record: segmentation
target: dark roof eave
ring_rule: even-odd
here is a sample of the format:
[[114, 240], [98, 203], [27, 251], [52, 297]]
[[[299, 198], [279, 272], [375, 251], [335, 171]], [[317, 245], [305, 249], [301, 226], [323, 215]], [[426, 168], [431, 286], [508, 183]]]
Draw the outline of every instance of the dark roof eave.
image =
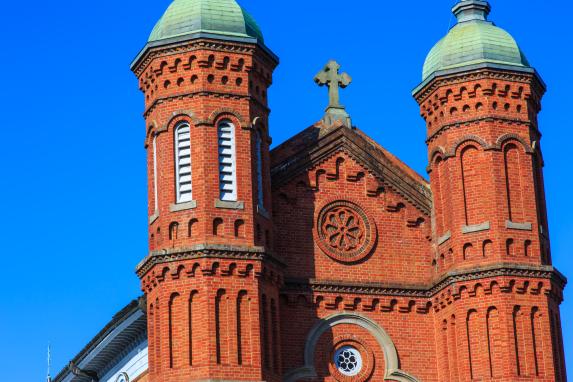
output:
[[[126, 306], [113, 316], [112, 320], [70, 361], [76, 365], [80, 365], [80, 364], [109, 334], [135, 313], [141, 309], [141, 300], [143, 297], [133, 300]], [[70, 372], [68, 366], [65, 366], [52, 381], [54, 382], [62, 382]]]

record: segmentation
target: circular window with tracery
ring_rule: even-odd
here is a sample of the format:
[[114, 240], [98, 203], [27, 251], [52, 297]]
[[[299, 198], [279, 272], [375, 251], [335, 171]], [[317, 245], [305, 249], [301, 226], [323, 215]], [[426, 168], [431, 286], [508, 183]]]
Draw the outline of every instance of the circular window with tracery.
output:
[[374, 224], [368, 218], [362, 209], [357, 205], [348, 201], [335, 201], [325, 206], [319, 214], [317, 224], [318, 245], [329, 256], [339, 261], [346, 262], [355, 262], [360, 260], [369, 254], [375, 242], [376, 229]]
[[338, 371], [343, 375], [351, 377], [358, 375], [362, 370], [363, 363], [362, 361], [362, 357], [359, 351], [353, 347], [349, 346], [344, 346], [336, 351], [334, 358], [334, 362]]

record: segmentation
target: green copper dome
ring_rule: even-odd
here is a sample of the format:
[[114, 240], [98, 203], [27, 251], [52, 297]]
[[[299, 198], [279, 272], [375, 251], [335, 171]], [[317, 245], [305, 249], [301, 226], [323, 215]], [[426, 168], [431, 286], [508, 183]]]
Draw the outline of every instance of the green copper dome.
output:
[[234, 0], [174, 0], [154, 28], [149, 38], [149, 43], [199, 33], [204, 33], [229, 37], [254, 38], [263, 44], [264, 40], [260, 29], [253, 18]]
[[491, 22], [486, 20], [491, 8], [487, 1], [479, 0], [462, 0], [452, 9], [458, 20], [458, 22], [445, 37], [437, 43], [427, 56], [423, 70], [423, 81], [433, 74], [440, 71], [453, 70], [468, 66], [485, 63], [524, 68], [530, 68], [528, 61], [511, 35]]

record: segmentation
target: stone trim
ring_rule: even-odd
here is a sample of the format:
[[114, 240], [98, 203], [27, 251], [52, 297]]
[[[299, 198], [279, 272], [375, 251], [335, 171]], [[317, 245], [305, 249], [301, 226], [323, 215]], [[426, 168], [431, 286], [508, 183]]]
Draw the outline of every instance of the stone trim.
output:
[[152, 225], [159, 217], [159, 213], [157, 210], [153, 215], [149, 217], [149, 225]]
[[224, 209], [243, 210], [244, 208], [244, 202], [242, 201], [223, 201], [219, 199], [215, 199], [215, 208]]
[[461, 230], [462, 234], [467, 234], [485, 231], [489, 230], [491, 226], [489, 221], [483, 223], [475, 225], [467, 226], [463, 226]]
[[509, 263], [483, 267], [471, 270], [451, 271], [435, 282], [430, 284], [415, 285], [371, 283], [353, 284], [336, 281], [327, 281], [287, 279], [285, 283], [285, 291], [303, 292], [312, 292], [385, 296], [392, 296], [422, 298], [431, 298], [438, 294], [445, 288], [451, 284], [495, 277], [520, 277], [548, 279], [554, 281], [563, 288], [568, 280], [556, 269], [551, 266], [533, 266]]
[[442, 245], [443, 244], [449, 240], [450, 240], [452, 235], [451, 236], [451, 231], [447, 231], [442, 237], [438, 238], [437, 243], [438, 241], [438, 245]]
[[326, 331], [335, 326], [343, 324], [357, 325], [369, 331], [374, 337], [383, 351], [385, 362], [385, 380], [391, 380], [401, 382], [420, 382], [416, 378], [399, 369], [399, 361], [396, 348], [392, 340], [385, 330], [375, 322], [365, 316], [354, 313], [338, 313], [322, 319], [313, 327], [307, 336], [304, 352], [304, 365], [300, 368], [292, 370], [286, 373], [283, 379], [284, 382], [295, 382], [301, 379], [312, 378], [317, 376], [316, 370], [314, 366], [315, 349], [320, 338]]
[[171, 204], [169, 210], [170, 208], [170, 212], [176, 212], [188, 210], [197, 208], [197, 200], [193, 200], [188, 202], [182, 203]]
[[279, 259], [270, 253], [265, 251], [264, 247], [252, 246], [254, 247], [223, 245], [213, 245], [200, 244], [186, 248], [181, 248], [165, 249], [152, 252], [136, 266], [136, 274], [141, 278], [157, 264], [167, 263], [193, 259], [203, 259], [207, 258], [218, 259], [233, 259], [246, 260], [269, 261], [281, 267], [286, 265]]
[[507, 220], [506, 223], [506, 228], [508, 229], [517, 230], [528, 231], [532, 231], [532, 223], [524, 222], [526, 223], [518, 223]]

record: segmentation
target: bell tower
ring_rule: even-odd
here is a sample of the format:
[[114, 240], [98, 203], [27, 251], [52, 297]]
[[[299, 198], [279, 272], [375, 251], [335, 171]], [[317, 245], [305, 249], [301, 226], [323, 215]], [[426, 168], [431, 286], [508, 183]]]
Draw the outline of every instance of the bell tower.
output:
[[267, 93], [278, 58], [265, 46], [262, 33], [253, 18], [233, 0], [174, 0], [153, 30], [148, 41], [131, 66], [145, 99], [144, 117], [146, 122], [145, 144], [148, 167], [149, 253], [136, 269], [147, 297], [150, 381], [155, 382], [200, 381], [208, 380], [277, 381], [280, 368], [278, 296], [282, 264], [273, 256], [270, 187], [270, 167]]
[[[561, 335], [559, 307], [564, 280], [552, 266], [543, 181], [543, 160], [538, 115], [545, 86], [540, 76], [530, 64], [511, 35], [488, 20], [491, 4], [482, 0], [462, 0], [452, 8], [458, 22], [430, 52], [424, 65], [423, 82], [413, 91], [426, 124], [430, 180], [433, 196], [434, 278], [438, 280], [456, 273], [483, 280], [478, 288], [465, 292], [460, 282], [444, 294], [444, 307], [436, 307], [440, 325], [437, 330], [443, 338], [436, 339], [450, 358], [442, 357], [440, 381], [494, 378], [501, 381], [526, 380], [566, 381]], [[465, 359], [451, 357], [468, 353]], [[489, 340], [483, 347], [480, 338]], [[452, 338], [464, 338], [454, 344]]]

